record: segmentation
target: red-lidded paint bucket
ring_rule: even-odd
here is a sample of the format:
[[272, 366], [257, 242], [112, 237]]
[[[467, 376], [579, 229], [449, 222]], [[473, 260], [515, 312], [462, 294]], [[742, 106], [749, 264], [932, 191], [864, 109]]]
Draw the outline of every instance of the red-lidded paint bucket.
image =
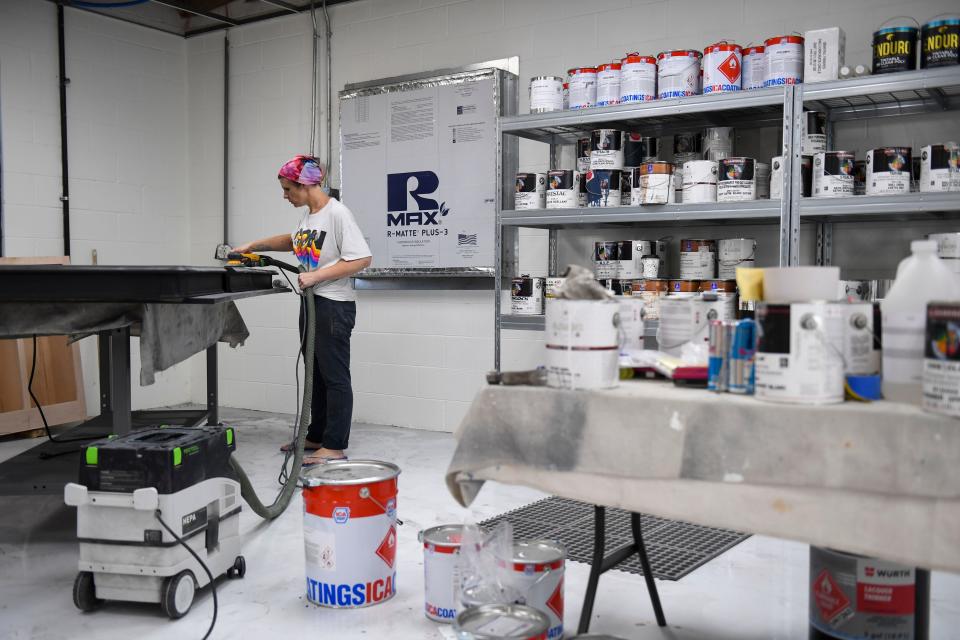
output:
[[306, 594], [309, 601], [322, 606], [337, 608], [356, 608], [368, 606], [388, 600], [396, 594], [397, 502], [397, 477], [401, 470], [391, 463], [369, 460], [330, 462], [302, 472], [304, 508], [304, 537], [306, 560]]

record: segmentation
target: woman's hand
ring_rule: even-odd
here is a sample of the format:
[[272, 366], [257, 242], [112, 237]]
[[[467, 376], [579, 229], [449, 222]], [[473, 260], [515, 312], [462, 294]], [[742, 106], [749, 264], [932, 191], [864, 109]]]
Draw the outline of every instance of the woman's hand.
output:
[[322, 279], [318, 271], [312, 271], [308, 272], [303, 272], [298, 275], [298, 284], [301, 289], [306, 289], [314, 286], [319, 283]]
[[250, 242], [252, 243], [247, 243], [233, 248], [232, 251], [236, 253], [253, 253], [253, 247], [254, 243]]

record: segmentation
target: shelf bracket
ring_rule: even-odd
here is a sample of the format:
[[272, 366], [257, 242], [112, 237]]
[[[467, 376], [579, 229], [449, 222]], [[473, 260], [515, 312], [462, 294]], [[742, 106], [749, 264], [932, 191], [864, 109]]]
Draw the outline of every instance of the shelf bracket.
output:
[[817, 259], [816, 264], [819, 266], [832, 266], [832, 260], [833, 222], [821, 222], [817, 224]]

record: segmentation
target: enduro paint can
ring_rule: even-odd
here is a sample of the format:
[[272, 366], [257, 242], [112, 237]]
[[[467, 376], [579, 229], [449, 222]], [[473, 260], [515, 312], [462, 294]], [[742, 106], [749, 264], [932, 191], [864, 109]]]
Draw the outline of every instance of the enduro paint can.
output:
[[546, 173], [518, 173], [516, 177], [515, 190], [515, 209], [519, 210], [536, 209], [545, 208], [546, 202]]
[[580, 186], [580, 172], [569, 170], [552, 170], [547, 173], [546, 209], [577, 208]]
[[421, 532], [419, 537], [424, 547], [425, 616], [436, 622], [452, 623], [456, 617], [460, 599], [461, 563], [460, 551], [463, 532], [463, 525], [444, 525], [431, 528]]
[[911, 147], [886, 147], [870, 150], [866, 156], [866, 170], [865, 191], [867, 195], [887, 195], [910, 194], [912, 160], [911, 162]]
[[597, 69], [597, 97], [596, 106], [608, 106], [620, 104], [620, 91], [621, 63], [617, 62], [611, 62], [600, 65]]
[[703, 55], [697, 50], [679, 50], [660, 53], [657, 57], [658, 71], [657, 83], [658, 87], [658, 98], [663, 99], [696, 95], [700, 93], [700, 61]]
[[530, 113], [545, 113], [563, 110], [563, 79], [556, 76], [537, 76], [530, 79], [529, 94]]
[[960, 418], [960, 304], [948, 302], [931, 302], [927, 307], [926, 334], [923, 375], [923, 408], [928, 411]]
[[306, 470], [302, 474], [304, 510], [304, 536], [306, 563], [306, 596], [309, 601], [320, 606], [336, 608], [359, 608], [386, 601], [396, 595], [397, 503], [397, 478], [401, 470], [391, 463], [368, 460], [335, 461]]
[[703, 77], [702, 94], [740, 91], [742, 87], [742, 47], [736, 44], [722, 42], [705, 47], [702, 63]]
[[518, 604], [484, 604], [461, 611], [453, 625], [457, 640], [548, 640], [548, 632], [550, 621], [546, 614], [532, 607]]
[[544, 278], [532, 278], [527, 275], [512, 279], [511, 294], [511, 313], [515, 315], [542, 315], [544, 311]]
[[921, 192], [937, 192], [960, 191], [960, 145], [952, 142], [929, 145], [921, 149], [920, 175], [919, 186]]
[[798, 84], [802, 82], [804, 61], [804, 37], [793, 35], [782, 35], [765, 40], [765, 66], [764, 87]]
[[661, 278], [644, 278], [633, 283], [633, 295], [641, 298], [644, 302], [644, 311], [646, 320], [655, 320], [659, 319], [659, 299], [667, 295], [669, 288], [669, 280]]
[[745, 48], [742, 52], [742, 88], [746, 90], [763, 88], [766, 72], [765, 48], [762, 46], [753, 46]]
[[590, 138], [581, 138], [577, 140], [576, 147], [576, 151], [577, 157], [576, 162], [577, 172], [584, 173], [590, 169], [591, 143]]
[[771, 159], [770, 194], [770, 199], [782, 199], [783, 171], [784, 156], [776, 156]]
[[654, 137], [644, 137], [642, 134], [634, 132], [624, 133], [623, 147], [624, 145], [624, 166], [634, 168], [648, 162], [652, 162], [657, 160], [658, 152], [658, 139]]
[[711, 160], [697, 160], [684, 163], [682, 176], [683, 192], [683, 203], [700, 203], [717, 202], [718, 163]]
[[587, 207], [619, 207], [621, 200], [621, 170], [589, 170], [586, 175]]
[[935, 68], [960, 64], [960, 17], [950, 17], [942, 19], [932, 20], [922, 26], [921, 33], [921, 68]]
[[703, 140], [704, 158], [708, 160], [712, 160], [716, 161], [733, 155], [734, 135], [734, 129], [731, 127], [709, 127], [704, 130]]
[[571, 69], [568, 82], [569, 88], [569, 109], [573, 110], [593, 107], [596, 105], [597, 93], [597, 72], [596, 68], [590, 67]]
[[674, 188], [673, 181], [673, 164], [666, 162], [659, 161], [650, 163], [634, 168], [632, 177], [631, 204], [635, 206], [654, 204], [665, 204], [673, 202]]
[[853, 153], [844, 151], [834, 151], [815, 154], [814, 161], [813, 181], [814, 197], [844, 197], [854, 195], [854, 169], [855, 157]]
[[599, 129], [591, 132], [590, 169], [597, 170], [622, 169], [624, 165], [623, 132], [615, 129]]
[[637, 53], [629, 53], [621, 61], [620, 88], [620, 103], [642, 102], [656, 99], [657, 65], [657, 59], [651, 56], [642, 56]]
[[618, 268], [619, 250], [619, 243], [614, 241], [602, 241], [594, 243], [593, 257], [594, 269], [594, 274], [597, 279], [607, 279], [616, 277]]
[[[714, 279], [716, 275], [717, 241], [710, 239], [682, 239], [680, 245], [680, 279], [685, 280], [697, 280]], [[695, 287], [692, 291], [698, 291]]]
[[736, 268], [753, 268], [755, 264], [756, 247], [757, 243], [755, 239], [749, 238], [735, 238], [717, 240], [718, 262], [717, 277], [722, 280], [736, 280]]
[[756, 163], [753, 158], [739, 157], [721, 159], [718, 164], [717, 202], [735, 202], [756, 200], [757, 195], [756, 172]]
[[873, 33], [873, 74], [891, 73], [914, 70], [917, 68], [917, 51], [918, 29], [912, 26], [895, 26], [887, 28], [883, 28]]
[[769, 164], [758, 162], [755, 163], [756, 183], [756, 199], [770, 199], [770, 181], [771, 169]]
[[822, 112], [810, 111], [805, 111], [803, 121], [801, 145], [801, 153], [805, 155], [813, 155], [813, 154], [827, 151], [826, 128], [826, 114]]

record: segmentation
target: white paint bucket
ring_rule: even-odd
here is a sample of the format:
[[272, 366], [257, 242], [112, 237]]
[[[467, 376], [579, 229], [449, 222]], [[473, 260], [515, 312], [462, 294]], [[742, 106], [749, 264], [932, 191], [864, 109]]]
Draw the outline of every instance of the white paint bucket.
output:
[[740, 91], [742, 87], [742, 47], [732, 43], [721, 42], [705, 47], [702, 64], [703, 74], [703, 94]]
[[680, 246], [680, 280], [699, 280], [716, 278], [717, 241], [712, 239], [681, 239]]
[[546, 209], [577, 208], [580, 186], [580, 172], [569, 170], [552, 170], [547, 173]]
[[760, 162], [755, 162], [756, 188], [756, 199], [770, 199], [770, 188], [771, 168], [769, 164]]
[[704, 159], [716, 161], [733, 155], [734, 131], [733, 127], [710, 127], [705, 129], [703, 139]]
[[844, 197], [854, 195], [854, 171], [855, 157], [852, 152], [840, 151], [827, 152], [815, 154], [813, 165], [813, 197], [823, 198], [830, 197]]
[[770, 190], [770, 199], [782, 199], [783, 173], [783, 165], [785, 160], [785, 156], [776, 156], [771, 159]]
[[782, 35], [765, 40], [765, 66], [764, 87], [788, 85], [801, 83], [803, 78], [804, 56], [804, 37], [793, 35]]
[[511, 296], [511, 313], [515, 315], [542, 315], [544, 311], [544, 279], [522, 276], [512, 279]]
[[442, 525], [422, 531], [419, 537], [424, 546], [425, 606], [425, 616], [437, 622], [452, 623], [456, 617], [460, 599], [461, 573], [461, 560], [460, 551], [463, 532], [463, 525]]
[[597, 90], [597, 70], [592, 67], [583, 67], [571, 70], [568, 82], [569, 88], [569, 109], [573, 110], [577, 109], [590, 108], [596, 106]]
[[921, 148], [920, 191], [925, 192], [937, 192], [960, 191], [960, 145], [953, 142], [929, 145]]
[[538, 209], [545, 208], [546, 202], [546, 173], [518, 173], [516, 177], [515, 190], [515, 209], [519, 210]]
[[[716, 313], [711, 313], [708, 308], [707, 320], [735, 321], [737, 310], [737, 288], [735, 280], [725, 279], [701, 280], [699, 289], [701, 296], [705, 303], [711, 305]], [[716, 301], [712, 302], [715, 296]]]
[[865, 195], [901, 195], [910, 193], [911, 172], [912, 164], [910, 147], [885, 147], [871, 150], [867, 153], [866, 164]]
[[319, 465], [303, 472], [304, 536], [306, 563], [306, 594], [309, 601], [322, 606], [337, 608], [358, 608], [380, 603], [393, 597], [396, 592], [396, 552], [397, 544], [396, 523], [398, 467], [390, 463], [370, 460], [349, 460]]
[[757, 305], [756, 315], [759, 336], [755, 368], [755, 395], [761, 399], [778, 402], [806, 404], [842, 403], [844, 396], [844, 364], [842, 355], [847, 313], [844, 303], [810, 303], [780, 304], [761, 303]]
[[566, 278], [560, 277], [549, 277], [545, 279], [545, 299], [553, 299], [558, 297], [559, 291], [565, 282]]
[[617, 314], [619, 307], [614, 301], [552, 299], [547, 302], [545, 342], [548, 385], [555, 388], [576, 389], [596, 389], [617, 387], [619, 380], [618, 358], [619, 338]]
[[711, 306], [699, 299], [699, 293], [693, 293], [687, 297], [671, 295], [660, 300], [660, 322], [657, 333], [658, 349], [671, 355], [679, 356], [684, 345], [690, 342], [707, 344], [709, 335], [709, 321], [708, 316]]
[[548, 640], [549, 618], [542, 612], [532, 607], [516, 604], [485, 604], [460, 612], [454, 624], [453, 628], [457, 640]]
[[826, 114], [822, 112], [810, 111], [805, 111], [803, 120], [801, 144], [801, 153], [804, 155], [812, 155], [816, 153], [827, 151], [826, 128]]
[[659, 53], [657, 57], [658, 67], [658, 98], [663, 99], [696, 95], [700, 93], [700, 62], [702, 55], [698, 50], [678, 50]]
[[599, 66], [597, 72], [597, 98], [596, 107], [616, 105], [620, 103], [621, 62], [610, 62]]
[[654, 162], [645, 164], [633, 170], [631, 196], [631, 204], [635, 206], [658, 204], [666, 204], [674, 202], [675, 191], [673, 181], [673, 174], [674, 168], [672, 164], [667, 162]]
[[621, 170], [590, 170], [585, 175], [585, 179], [588, 207], [619, 207], [621, 200]]
[[881, 356], [874, 330], [874, 305], [868, 302], [855, 302], [841, 305], [844, 314], [844, 332], [842, 344], [842, 350], [845, 375], [874, 375], [880, 373]]
[[529, 95], [530, 113], [543, 113], [563, 110], [563, 79], [556, 76], [536, 76], [531, 79], [529, 89]]
[[717, 240], [718, 254], [718, 269], [717, 278], [723, 280], [736, 280], [736, 268], [753, 268], [755, 264], [756, 240], [749, 238], [735, 238]]
[[711, 160], [697, 160], [684, 163], [682, 176], [683, 184], [683, 203], [705, 203], [717, 201], [717, 185], [718, 163]]
[[622, 169], [624, 163], [623, 132], [615, 129], [599, 129], [591, 132], [590, 169], [597, 170]]
[[624, 290], [624, 295], [618, 297], [621, 338], [620, 354], [628, 356], [644, 349], [644, 302], [642, 298], [629, 295]]
[[528, 605], [546, 614], [550, 620], [547, 637], [551, 639], [563, 638], [564, 581], [566, 550], [559, 542], [543, 541], [515, 542], [513, 546], [513, 557], [508, 561], [509, 573], [508, 583], [523, 594]]
[[765, 48], [762, 46], [752, 46], [744, 49], [742, 53], [742, 89], [757, 89], [763, 87], [766, 73]]
[[638, 297], [644, 301], [644, 314], [646, 320], [655, 320], [659, 319], [659, 300], [667, 295], [669, 286], [669, 281], [661, 278], [646, 278], [635, 282], [633, 289], [633, 295]]
[[717, 202], [730, 202], [751, 201], [756, 199], [756, 164], [754, 158], [738, 157], [721, 159], [718, 164]]
[[642, 56], [637, 53], [630, 53], [621, 60], [620, 91], [620, 103], [642, 102], [656, 99], [657, 65], [656, 57], [648, 56]]

